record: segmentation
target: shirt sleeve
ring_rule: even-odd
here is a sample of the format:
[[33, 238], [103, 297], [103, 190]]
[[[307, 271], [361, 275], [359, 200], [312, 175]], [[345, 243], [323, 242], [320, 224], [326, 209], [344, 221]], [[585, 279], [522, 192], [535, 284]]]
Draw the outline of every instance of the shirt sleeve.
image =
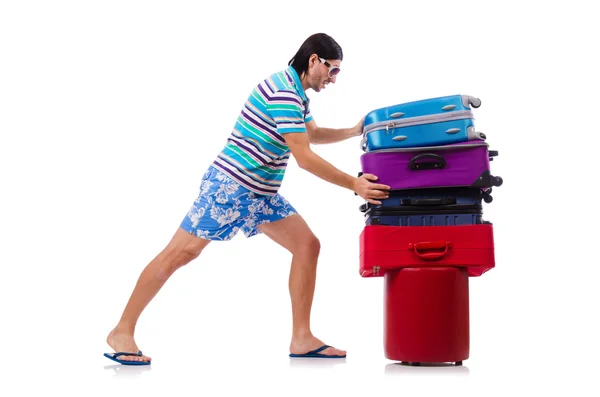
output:
[[277, 132], [282, 135], [288, 133], [299, 133], [306, 132], [305, 120], [311, 121], [305, 118], [305, 111], [303, 109], [302, 99], [294, 92], [285, 90], [281, 90], [274, 93], [268, 101], [266, 107], [267, 111], [277, 125]]

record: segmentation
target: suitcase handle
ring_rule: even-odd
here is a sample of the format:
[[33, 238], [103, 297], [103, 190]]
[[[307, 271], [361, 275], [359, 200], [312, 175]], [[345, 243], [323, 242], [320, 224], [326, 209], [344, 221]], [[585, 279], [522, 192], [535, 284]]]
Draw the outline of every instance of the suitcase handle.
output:
[[418, 206], [423, 205], [427, 206], [428, 205], [447, 205], [456, 204], [457, 202], [456, 197], [450, 197], [446, 198], [438, 198], [416, 199], [401, 199], [401, 205], [406, 205], [408, 206], [413, 205]]
[[[450, 242], [446, 241], [436, 241], [432, 242], [428, 242], [410, 243], [408, 245], [409, 250], [413, 250], [417, 256], [425, 260], [433, 260], [441, 258], [446, 255], [450, 246]], [[440, 250], [443, 249], [443, 251], [439, 252], [421, 252], [419, 251], [432, 250]]]
[[[449, 197], [447, 198], [440, 198], [418, 199], [401, 199], [400, 202], [401, 206], [430, 206], [449, 205], [453, 205], [458, 203], [455, 197]], [[363, 213], [367, 211], [370, 206], [368, 202], [359, 206], [359, 211]]]
[[[446, 164], [445, 159], [441, 156], [436, 154], [430, 153], [424, 153], [416, 156], [412, 158], [409, 162], [409, 169], [414, 170], [440, 169], [444, 168]], [[426, 162], [418, 163], [416, 162], [425, 159], [431, 159], [435, 161], [430, 162]]]

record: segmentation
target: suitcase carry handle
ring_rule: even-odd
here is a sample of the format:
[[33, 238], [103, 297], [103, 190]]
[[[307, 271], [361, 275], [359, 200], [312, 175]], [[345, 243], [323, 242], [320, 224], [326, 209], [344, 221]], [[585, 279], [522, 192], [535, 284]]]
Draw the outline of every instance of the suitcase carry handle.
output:
[[422, 199], [424, 198], [418, 199], [401, 199], [401, 205], [413, 205], [417, 206], [422, 205], [445, 205], [456, 204], [457, 202], [456, 197], [450, 197], [446, 198], [430, 198]]
[[[387, 210], [392, 210], [393, 208], [397, 208], [413, 206], [431, 206], [450, 205], [454, 205], [458, 203], [455, 197], [449, 197], [447, 198], [438, 198], [416, 199], [401, 199], [400, 201], [401, 207], [388, 207]], [[359, 211], [364, 213], [368, 210], [370, 206], [368, 202], [359, 206]]]
[[[409, 162], [409, 169], [414, 170], [440, 169], [443, 169], [446, 165], [445, 159], [441, 156], [436, 154], [430, 153], [424, 153], [416, 156], [412, 158]], [[431, 159], [435, 161], [431, 161], [418, 163], [417, 162], [424, 159]]]
[[[428, 242], [410, 243], [408, 245], [409, 250], [413, 250], [417, 256], [425, 260], [433, 260], [441, 258], [446, 255], [450, 246], [450, 242], [446, 241], [436, 241], [432, 242]], [[443, 249], [443, 251], [439, 252], [422, 252], [420, 251], [433, 250], [440, 250]]]

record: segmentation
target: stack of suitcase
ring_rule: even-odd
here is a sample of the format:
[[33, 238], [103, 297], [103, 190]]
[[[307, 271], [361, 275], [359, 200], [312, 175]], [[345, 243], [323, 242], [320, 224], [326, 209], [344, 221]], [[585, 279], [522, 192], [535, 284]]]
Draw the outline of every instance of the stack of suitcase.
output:
[[473, 110], [481, 105], [480, 99], [463, 94], [416, 101], [378, 109], [367, 114], [364, 124], [360, 174], [375, 174], [377, 182], [391, 186], [390, 197], [377, 206], [367, 202], [359, 207], [365, 218], [365, 226], [360, 236], [360, 276], [365, 277], [385, 277], [384, 341], [386, 358], [409, 364], [434, 363], [452, 363], [459, 365], [469, 357], [469, 306], [468, 277], [477, 277], [495, 266], [492, 223], [483, 219], [483, 204], [492, 202], [492, 188], [502, 185], [502, 178], [491, 175], [490, 162], [499, 152], [489, 150], [485, 135], [475, 129]]

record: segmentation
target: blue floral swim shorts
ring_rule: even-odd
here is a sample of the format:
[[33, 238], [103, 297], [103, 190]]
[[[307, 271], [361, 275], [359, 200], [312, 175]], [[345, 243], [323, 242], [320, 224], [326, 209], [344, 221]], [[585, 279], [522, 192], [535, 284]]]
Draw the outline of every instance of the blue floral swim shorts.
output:
[[259, 234], [258, 225], [276, 221], [297, 213], [296, 211], [284, 197], [278, 194], [271, 196], [257, 194], [247, 189], [211, 165], [205, 173], [202, 180], [199, 194], [181, 224], [182, 229], [203, 239], [227, 241], [232, 239], [240, 229], [248, 238]]

